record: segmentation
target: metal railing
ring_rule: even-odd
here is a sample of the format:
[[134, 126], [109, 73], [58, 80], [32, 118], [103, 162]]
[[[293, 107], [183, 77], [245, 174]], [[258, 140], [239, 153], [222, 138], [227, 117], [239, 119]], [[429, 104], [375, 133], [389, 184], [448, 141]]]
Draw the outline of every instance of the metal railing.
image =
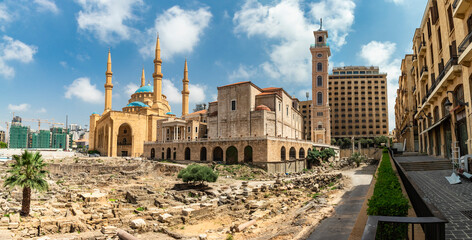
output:
[[423, 48], [426, 44], [425, 41], [422, 41], [419, 46], [418, 51], [419, 52], [421, 52], [422, 46]]
[[316, 44], [312, 44], [311, 43], [310, 48], [321, 47], [329, 47], [329, 44], [327, 43], [314, 43]]
[[470, 44], [472, 41], [472, 32], [470, 32], [464, 39], [461, 43], [458, 48], [458, 51], [459, 55], [463, 53]]
[[420, 78], [423, 74], [424, 73], [428, 72], [428, 68], [425, 66], [423, 66], [420, 72]]
[[405, 189], [408, 195], [408, 197], [415, 212], [417, 217], [406, 217], [384, 216], [369, 216], [364, 231], [362, 238], [364, 240], [371, 240], [375, 239], [378, 225], [379, 222], [398, 224], [411, 224], [412, 235], [411, 239], [414, 239], [414, 225], [416, 224], [421, 226], [425, 235], [425, 239], [434, 240], [445, 240], [445, 224], [448, 222], [441, 212], [433, 205], [423, 200], [422, 196], [426, 196], [406, 174], [406, 172], [400, 164], [395, 160], [390, 148], [390, 155], [396, 167], [398, 174]]
[[455, 0], [452, 5], [452, 6], [454, 10], [458, 7], [457, 6], [460, 1], [461, 0]]
[[445, 76], [445, 75], [451, 68], [453, 66], [458, 64], [458, 57], [454, 55], [453, 55], [447, 63], [444, 68], [441, 72], [436, 79], [431, 79], [433, 80], [432, 84], [430, 88], [427, 92], [426, 96], [428, 97], [434, 92], [438, 85]]

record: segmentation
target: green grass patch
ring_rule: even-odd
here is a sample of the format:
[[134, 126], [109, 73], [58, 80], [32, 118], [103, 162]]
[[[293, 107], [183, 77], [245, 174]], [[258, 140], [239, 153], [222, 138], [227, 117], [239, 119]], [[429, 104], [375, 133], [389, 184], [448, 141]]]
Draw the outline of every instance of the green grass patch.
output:
[[141, 212], [147, 210], [143, 207], [139, 207], [135, 209], [137, 210], [135, 211], [137, 211]]
[[[408, 216], [409, 203], [407, 198], [403, 195], [400, 183], [393, 169], [388, 152], [388, 150], [384, 149], [381, 162], [379, 166], [376, 180], [377, 178], [372, 197], [368, 201], [367, 215], [388, 216]], [[406, 235], [406, 228], [409, 227], [405, 224], [379, 223], [376, 238], [381, 239], [405, 239]]]

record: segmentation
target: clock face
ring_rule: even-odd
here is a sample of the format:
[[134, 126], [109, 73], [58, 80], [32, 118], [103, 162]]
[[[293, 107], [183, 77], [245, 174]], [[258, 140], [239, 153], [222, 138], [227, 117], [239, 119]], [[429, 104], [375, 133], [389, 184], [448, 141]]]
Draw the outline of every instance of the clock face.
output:
[[324, 55], [320, 53], [316, 55], [318, 56], [316, 57], [320, 58]]

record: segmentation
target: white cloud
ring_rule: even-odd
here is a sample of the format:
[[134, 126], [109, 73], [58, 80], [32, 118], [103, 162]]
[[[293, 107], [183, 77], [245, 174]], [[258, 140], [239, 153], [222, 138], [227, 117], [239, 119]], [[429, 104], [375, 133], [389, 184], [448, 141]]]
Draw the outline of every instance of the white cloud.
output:
[[355, 3], [351, 0], [324, 0], [315, 4], [309, 4], [310, 12], [304, 12], [300, 2], [296, 0], [282, 0], [275, 3], [264, 5], [255, 0], [247, 0], [240, 10], [235, 13], [233, 20], [235, 25], [234, 32], [237, 34], [246, 34], [248, 37], [259, 36], [275, 40], [277, 43], [271, 46], [267, 52], [269, 55], [270, 60], [265, 62], [260, 65], [265, 74], [272, 78], [286, 81], [301, 82], [307, 82], [311, 81], [311, 55], [308, 47], [314, 42], [313, 31], [319, 29], [319, 25], [314, 23], [322, 16], [324, 19], [324, 28], [329, 30], [330, 38], [332, 43], [331, 47], [337, 49], [346, 43], [345, 39], [352, 26], [354, 19], [353, 11], [354, 13]]
[[73, 81], [70, 85], [66, 87], [65, 97], [69, 99], [73, 97], [77, 98], [85, 102], [92, 103], [100, 103], [104, 101], [104, 94], [100, 91], [98, 90], [96, 85], [90, 83], [90, 79], [86, 77], [81, 77], [83, 78], [78, 78]]
[[0, 28], [2, 31], [4, 27], [3, 24], [4, 24], [11, 21], [11, 17], [12, 18], [7, 7], [5, 3], [0, 3]]
[[174, 84], [173, 82], [167, 79], [163, 79], [162, 82], [162, 93], [166, 96], [169, 103], [181, 103], [181, 94], [179, 90]]
[[112, 43], [129, 39], [137, 30], [127, 25], [130, 21], [135, 21], [138, 17], [133, 13], [138, 7], [144, 4], [142, 0], [123, 0], [119, 1], [103, 0], [77, 0], [77, 2], [83, 9], [78, 14], [77, 19], [79, 30], [87, 31], [92, 33], [101, 41], [105, 43]]
[[406, 2], [403, 0], [385, 0], [388, 2], [392, 2], [397, 5], [400, 5]]
[[191, 106], [198, 103], [204, 103], [206, 99], [206, 93], [205, 95], [206, 89], [207, 87], [202, 85], [196, 84], [189, 84], [189, 93], [190, 91], [189, 100], [189, 105]]
[[379, 66], [380, 72], [387, 72], [387, 88], [388, 100], [389, 122], [389, 131], [395, 127], [395, 117], [394, 108], [396, 95], [396, 91], [398, 87], [398, 78], [401, 72], [400, 67], [401, 63], [401, 59], [396, 58], [392, 59], [394, 53], [396, 49], [396, 44], [388, 41], [384, 42], [371, 41], [367, 44], [362, 46], [359, 54], [363, 60], [364, 59], [367, 64], [372, 65]]
[[22, 104], [17, 105], [9, 104], [8, 107], [9, 110], [19, 112], [26, 111], [30, 108], [30, 104], [24, 103]]
[[351, 27], [354, 22], [354, 15], [355, 3], [351, 0], [323, 0], [317, 3], [311, 3], [311, 10], [310, 12], [314, 18], [316, 17], [317, 19], [322, 18], [323, 20], [323, 29], [327, 29], [329, 31], [329, 35], [330, 41], [334, 43], [335, 48], [342, 46], [346, 43], [346, 38], [351, 29]]
[[158, 31], [161, 45], [161, 57], [170, 59], [177, 54], [187, 54], [191, 53], [200, 40], [201, 37], [204, 31], [208, 26], [212, 15], [208, 7], [203, 7], [196, 10], [186, 10], [182, 9], [178, 6], [174, 6], [158, 16], [155, 20], [154, 27], [147, 30], [146, 33], [146, 41], [140, 51], [141, 54], [146, 57], [154, 57], [156, 34]]
[[130, 83], [126, 85], [125, 88], [125, 93], [128, 95], [126, 96], [130, 96], [140, 87], [137, 84], [133, 83]]
[[252, 67], [245, 66], [243, 65], [239, 65], [239, 68], [231, 73], [228, 78], [229, 78], [230, 82], [234, 82], [242, 80], [249, 80], [255, 75], [257, 71]]
[[38, 110], [37, 109], [37, 113], [45, 113], [48, 111], [44, 108], [45, 107], [41, 108]]
[[54, 1], [52, 0], [34, 0], [34, 1], [38, 6], [38, 10], [42, 12], [46, 12], [49, 11], [55, 14], [56, 14], [60, 11], [59, 10], [56, 5]]
[[66, 61], [60, 61], [59, 63], [62, 67], [67, 68], [68, 66], [68, 65]]
[[16, 40], [8, 36], [3, 36], [2, 41], [0, 44], [0, 74], [7, 78], [12, 78], [15, 74], [14, 68], [6, 64], [9, 61], [18, 61], [24, 63], [28, 63], [33, 61], [33, 56], [37, 51], [37, 47], [32, 45], [28, 45], [18, 40]]

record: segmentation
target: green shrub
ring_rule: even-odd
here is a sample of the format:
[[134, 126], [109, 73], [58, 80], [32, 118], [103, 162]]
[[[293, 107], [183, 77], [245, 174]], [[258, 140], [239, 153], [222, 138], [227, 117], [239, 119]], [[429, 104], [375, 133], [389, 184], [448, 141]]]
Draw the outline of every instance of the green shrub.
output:
[[354, 163], [352, 162], [356, 163], [356, 166], [359, 167], [361, 162], [365, 161], [366, 160], [365, 157], [358, 152], [354, 152], [348, 160], [349, 164]]
[[177, 177], [182, 179], [185, 183], [192, 182], [194, 183], [199, 182], [201, 183], [206, 182], [216, 182], [218, 176], [210, 167], [196, 164], [193, 164], [188, 166], [180, 171]]
[[[383, 150], [382, 160], [378, 168], [377, 179], [372, 197], [368, 201], [367, 215], [390, 216], [408, 216], [409, 203], [407, 198], [403, 195], [400, 183], [392, 167], [387, 149]], [[405, 224], [379, 223], [377, 231], [376, 239], [405, 239], [408, 226]]]
[[334, 157], [336, 155], [335, 151], [331, 148], [326, 148], [320, 151], [315, 148], [315, 146], [313, 146], [313, 150], [309, 151], [307, 157], [308, 162], [310, 167], [314, 165], [321, 165], [321, 162], [326, 162], [328, 161], [330, 157]]
[[89, 149], [88, 154], [99, 154], [101, 153], [97, 150], [90, 150]]

